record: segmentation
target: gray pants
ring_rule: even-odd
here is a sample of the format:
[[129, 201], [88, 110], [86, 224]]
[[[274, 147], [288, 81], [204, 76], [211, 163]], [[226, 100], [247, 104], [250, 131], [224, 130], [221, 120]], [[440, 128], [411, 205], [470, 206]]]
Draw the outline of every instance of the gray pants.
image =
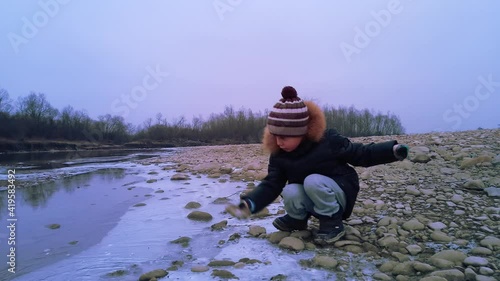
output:
[[281, 194], [284, 200], [284, 206], [288, 215], [296, 219], [304, 219], [307, 217], [308, 213], [326, 216], [331, 216], [339, 211], [339, 204], [345, 208], [346, 202], [346, 198], [345, 194], [336, 182], [332, 178], [317, 174], [311, 174], [305, 178], [303, 185], [301, 184], [289, 184], [285, 186]]

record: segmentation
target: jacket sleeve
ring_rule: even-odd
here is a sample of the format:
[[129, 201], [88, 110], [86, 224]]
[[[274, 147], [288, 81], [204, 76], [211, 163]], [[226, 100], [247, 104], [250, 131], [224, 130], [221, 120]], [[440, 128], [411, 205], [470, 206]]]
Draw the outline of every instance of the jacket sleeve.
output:
[[[395, 156], [393, 150], [393, 146], [397, 144], [397, 141], [393, 140], [379, 143], [373, 143], [368, 144], [356, 143], [351, 142], [347, 137], [337, 136], [336, 146], [340, 153], [340, 157], [353, 166], [360, 166], [367, 167], [382, 164], [390, 163], [398, 160]], [[340, 137], [341, 141], [338, 141]]]
[[256, 188], [242, 196], [241, 195], [241, 199], [249, 199], [253, 202], [254, 206], [252, 213], [256, 213], [260, 211], [274, 201], [281, 193], [286, 183], [287, 179], [285, 175], [281, 170], [276, 164], [273, 156], [271, 155], [269, 162], [267, 175]]

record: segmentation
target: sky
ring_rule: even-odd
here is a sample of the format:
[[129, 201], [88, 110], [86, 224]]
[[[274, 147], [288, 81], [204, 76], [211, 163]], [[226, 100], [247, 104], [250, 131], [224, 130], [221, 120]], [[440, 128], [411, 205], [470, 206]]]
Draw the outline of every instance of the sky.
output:
[[69, 104], [77, 110], [85, 110], [92, 119], [107, 114], [123, 116], [126, 122], [138, 125], [160, 113], [170, 122], [182, 116], [190, 120], [194, 115], [206, 118], [212, 113], [222, 113], [225, 107], [231, 105], [236, 109], [245, 108], [256, 112], [270, 109], [280, 98], [281, 89], [288, 85], [296, 87], [300, 98], [316, 101], [320, 105], [353, 107], [398, 115], [408, 134], [500, 127], [500, 16], [500, 1], [402, 0], [353, 1], [239, 0], [177, 1], [154, 0], [146, 1], [112, 0], [108, 1], [40, 0], [36, 1], [0, 1], [0, 88], [6, 89], [14, 102], [32, 92], [44, 93], [51, 105], [60, 110]]

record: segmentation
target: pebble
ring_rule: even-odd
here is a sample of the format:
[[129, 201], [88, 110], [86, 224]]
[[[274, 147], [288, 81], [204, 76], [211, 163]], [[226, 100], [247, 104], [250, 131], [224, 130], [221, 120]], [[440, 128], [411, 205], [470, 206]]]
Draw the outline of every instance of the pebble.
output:
[[213, 219], [212, 215], [206, 212], [198, 211], [194, 211], [190, 213], [189, 213], [187, 217], [192, 220], [197, 221], [202, 221], [207, 222], [212, 220]]
[[338, 261], [332, 257], [322, 255], [318, 255], [314, 257], [312, 261], [315, 266], [317, 266], [328, 269], [333, 269], [337, 267], [338, 263]]
[[305, 245], [303, 241], [297, 238], [293, 237], [285, 237], [278, 244], [280, 248], [298, 251], [301, 251], [305, 249]]
[[471, 256], [466, 258], [465, 259], [463, 262], [465, 265], [474, 266], [484, 266], [488, 265], [488, 260], [482, 257]]
[[179, 174], [175, 174], [170, 178], [172, 181], [189, 180], [190, 180], [190, 178], [187, 174], [177, 173]]
[[[446, 280], [500, 280], [498, 269], [500, 245], [500, 228], [497, 223], [500, 219], [500, 209], [498, 200], [500, 181], [500, 155], [497, 151], [500, 130], [488, 130], [397, 136], [398, 142], [410, 144], [410, 160], [367, 168], [355, 167], [361, 178], [361, 187], [353, 213], [345, 222], [346, 234], [345, 238], [328, 247], [314, 245], [311, 241], [312, 231], [286, 233], [274, 232], [268, 235], [259, 223], [260, 217], [252, 216], [249, 236], [268, 238], [264, 242], [277, 249], [281, 248], [284, 255], [294, 255], [288, 250], [297, 251], [307, 250], [316, 253], [316, 264], [311, 259], [309, 266], [327, 270], [334, 270], [338, 280], [344, 280], [346, 271], [355, 270], [360, 273], [350, 275], [361, 280], [370, 279], [361, 272], [366, 263], [376, 263], [379, 271], [370, 276], [375, 280], [441, 281]], [[258, 177], [266, 174], [268, 155], [260, 151], [260, 144], [211, 147], [198, 147], [190, 148], [158, 163], [179, 163], [177, 170], [187, 176], [194, 172], [218, 176], [230, 174], [229, 181], [246, 179], [249, 191], [258, 183]], [[272, 207], [264, 214], [262, 218], [284, 213], [283, 208]], [[361, 143], [384, 141], [386, 137], [366, 137], [358, 139]], [[253, 239], [234, 233], [229, 238], [230, 243], [238, 243], [243, 239]], [[320, 265], [322, 260], [321, 255], [336, 261], [329, 266]], [[230, 272], [219, 272], [220, 278], [238, 278]], [[318, 221], [312, 218], [309, 227], [314, 230], [318, 228]], [[234, 264], [235, 270], [247, 263], [241, 261]], [[282, 206], [281, 200], [275, 200], [274, 206]], [[221, 225], [221, 229], [230, 228], [221, 221]], [[228, 220], [229, 224], [240, 224], [233, 220]], [[251, 266], [266, 266], [263, 262]], [[357, 252], [364, 255], [361, 260]], [[349, 260], [349, 265], [345, 264], [344, 260]], [[287, 278], [283, 274], [276, 277]], [[331, 251], [336, 254], [324, 254]]]
[[192, 268], [191, 266], [191, 271], [194, 272], [205, 272], [210, 270], [211, 269], [207, 266], [193, 266]]
[[268, 239], [271, 243], [276, 244], [277, 244], [284, 238], [290, 236], [290, 232], [278, 231], [279, 232], [274, 232], [268, 235]]
[[248, 232], [251, 236], [256, 237], [260, 236], [262, 234], [266, 234], [266, 229], [264, 227], [255, 225], [253, 225], [249, 227], [249, 231]]

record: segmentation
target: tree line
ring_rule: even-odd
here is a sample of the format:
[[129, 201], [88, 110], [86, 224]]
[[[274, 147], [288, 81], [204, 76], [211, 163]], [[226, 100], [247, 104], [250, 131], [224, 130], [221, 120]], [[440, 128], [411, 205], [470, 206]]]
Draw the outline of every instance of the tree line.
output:
[[[189, 121], [183, 116], [168, 121], [160, 112], [154, 118], [149, 118], [137, 126], [127, 123], [122, 116], [113, 116], [109, 114], [98, 116], [97, 120], [93, 119], [83, 110], [76, 110], [71, 106], [67, 106], [60, 110], [53, 107], [43, 93], [32, 92], [14, 102], [9, 97], [9, 93], [4, 89], [0, 89], [0, 138], [19, 141], [34, 139], [78, 141], [88, 141], [101, 143], [122, 144], [136, 141], [153, 141], [170, 142], [174, 145], [178, 145], [246, 143], [260, 143], [268, 112], [254, 112], [249, 109], [242, 108], [237, 110], [232, 106], [226, 106], [224, 112], [211, 114], [206, 120], [201, 116], [195, 116]], [[385, 135], [404, 134], [405, 130], [397, 116], [389, 113], [383, 114], [368, 110], [359, 110], [352, 107], [342, 107], [323, 106], [328, 128], [335, 128], [342, 134], [349, 137], [377, 135]]]

